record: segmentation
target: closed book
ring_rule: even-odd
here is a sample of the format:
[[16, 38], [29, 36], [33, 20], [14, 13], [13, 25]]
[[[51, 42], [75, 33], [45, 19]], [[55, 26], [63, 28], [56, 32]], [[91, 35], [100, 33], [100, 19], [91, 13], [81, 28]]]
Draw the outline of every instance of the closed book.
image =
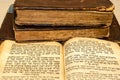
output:
[[113, 12], [114, 6], [109, 0], [91, 0], [93, 1], [85, 0], [21, 0], [16, 0], [14, 5], [15, 15], [15, 24], [20, 25], [41, 25], [58, 26], [67, 26], [65, 25], [72, 26], [84, 26], [99, 25], [103, 25], [110, 26], [112, 21], [113, 16]]
[[109, 27], [107, 26], [101, 26], [103, 25], [99, 26], [95, 27], [96, 26], [90, 27], [89, 25], [89, 28], [84, 26], [82, 27], [77, 27], [79, 26], [73, 27], [72, 26], [70, 27], [64, 26], [60, 27], [62, 26], [57, 27], [47, 26], [49, 27], [42, 26], [44, 27], [40, 26], [32, 26], [26, 27], [28, 26], [22, 26], [14, 25], [14, 29], [15, 37], [16, 41], [32, 41], [41, 40], [45, 41], [49, 40], [60, 41], [64, 41], [69, 39], [73, 37], [86, 37], [99, 38], [108, 37], [109, 33]]

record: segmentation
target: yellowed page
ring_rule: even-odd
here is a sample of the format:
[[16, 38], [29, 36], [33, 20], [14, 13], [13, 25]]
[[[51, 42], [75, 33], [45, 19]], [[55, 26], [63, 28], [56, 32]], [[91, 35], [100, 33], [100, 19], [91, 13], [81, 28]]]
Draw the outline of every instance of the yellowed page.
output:
[[120, 47], [115, 43], [103, 40], [100, 40], [92, 38], [74, 38], [66, 42], [64, 46], [65, 50], [64, 49], [65, 57], [65, 64], [66, 80], [120, 80]]
[[2, 45], [3, 48], [2, 49], [0, 57], [0, 80], [64, 80], [63, 73], [64, 73], [63, 64], [63, 58], [62, 49], [62, 45], [56, 42], [48, 42], [30, 43], [16, 43], [13, 41], [5, 41]]

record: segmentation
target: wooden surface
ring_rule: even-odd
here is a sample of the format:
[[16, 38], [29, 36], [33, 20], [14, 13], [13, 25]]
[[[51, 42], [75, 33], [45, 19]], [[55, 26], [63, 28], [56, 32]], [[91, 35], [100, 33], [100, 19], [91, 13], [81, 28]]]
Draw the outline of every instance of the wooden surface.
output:
[[[1, 28], [0, 31], [0, 41], [3, 41], [8, 39], [11, 40], [15, 40], [14, 35], [13, 29], [13, 25], [12, 20], [13, 14], [9, 13], [8, 13], [5, 18]], [[104, 38], [104, 39], [112, 41], [118, 41], [119, 43], [120, 39], [120, 27], [115, 17], [116, 16], [114, 16], [112, 24], [110, 27], [110, 36], [108, 38]]]
[[108, 38], [108, 40], [116, 41], [120, 41], [120, 25], [119, 25], [117, 20], [115, 16], [114, 15], [112, 25], [110, 27], [110, 34]]
[[5, 18], [0, 29], [0, 41], [7, 40], [7, 39], [14, 40], [14, 36], [13, 27], [13, 23], [12, 25], [13, 21], [12, 18], [13, 20], [13, 14], [9, 13], [8, 13]]

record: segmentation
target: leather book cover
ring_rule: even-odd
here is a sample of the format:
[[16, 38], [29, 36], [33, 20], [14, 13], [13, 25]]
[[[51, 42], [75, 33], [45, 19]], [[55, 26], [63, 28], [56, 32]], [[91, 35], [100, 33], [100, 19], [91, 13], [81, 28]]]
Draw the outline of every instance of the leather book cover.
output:
[[91, 0], [93, 1], [87, 0], [16, 0], [14, 4], [15, 16], [15, 23], [18, 25], [44, 25], [61, 26], [83, 26], [100, 25], [105, 25], [110, 26], [112, 21], [113, 16], [113, 12], [114, 6], [110, 0]]
[[45, 9], [49, 9], [47, 10], [51, 9], [60, 10], [58, 9], [62, 10], [66, 10], [64, 9], [69, 10], [81, 10], [85, 11], [83, 10], [88, 11], [111, 11], [115, 8], [114, 7], [111, 1], [109, 0], [16, 0], [14, 5], [15, 7], [15, 9], [34, 9], [32, 10], [38, 9], [42, 9], [40, 10]]

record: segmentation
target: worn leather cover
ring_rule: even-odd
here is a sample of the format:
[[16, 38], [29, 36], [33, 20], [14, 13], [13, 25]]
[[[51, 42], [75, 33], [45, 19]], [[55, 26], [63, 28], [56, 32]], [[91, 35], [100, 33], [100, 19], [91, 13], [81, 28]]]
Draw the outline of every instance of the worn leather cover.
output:
[[95, 11], [111, 11], [115, 8], [114, 7], [110, 0], [16, 0], [15, 3], [15, 9], [51, 9], [56, 10], [56, 9], [60, 10], [58, 9], [62, 10], [66, 9], [71, 10], [80, 10]]

